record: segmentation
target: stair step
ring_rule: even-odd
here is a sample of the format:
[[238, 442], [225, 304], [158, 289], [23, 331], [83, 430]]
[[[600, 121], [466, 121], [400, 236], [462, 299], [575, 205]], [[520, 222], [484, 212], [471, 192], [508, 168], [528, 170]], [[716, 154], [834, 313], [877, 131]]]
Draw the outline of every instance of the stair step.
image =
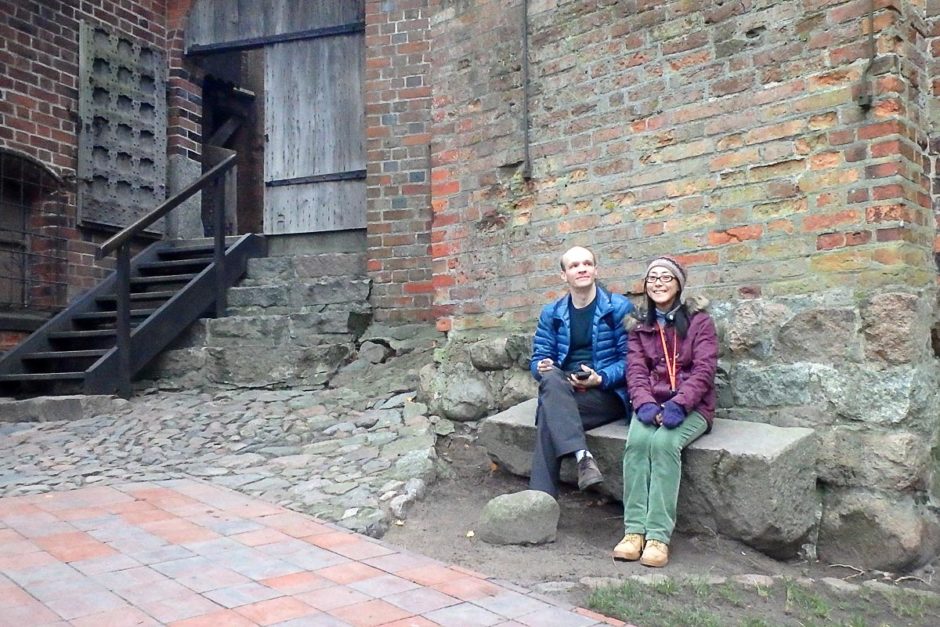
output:
[[[153, 292], [133, 292], [130, 296], [131, 301], [167, 300], [176, 295], [177, 291], [155, 291]], [[115, 294], [110, 294], [96, 298], [96, 302], [103, 304], [107, 304], [116, 303], [117, 299]]]
[[116, 337], [116, 331], [113, 329], [100, 329], [96, 330], [82, 330], [72, 331], [50, 332], [48, 336], [50, 340], [63, 340], [80, 339], [97, 338]]
[[[205, 239], [176, 245], [158, 251], [158, 256], [162, 259], [171, 258], [203, 256], [207, 255], [211, 256], [214, 251], [214, 240], [210, 239]], [[239, 238], [239, 236], [230, 236], [225, 238], [225, 243], [226, 247], [235, 243]]]
[[56, 381], [80, 381], [85, 379], [85, 372], [54, 372], [52, 373], [24, 373], [0, 375], [0, 382], [33, 382]]
[[87, 350], [59, 351], [54, 351], [30, 353], [25, 354], [22, 358], [24, 361], [29, 360], [73, 359], [76, 358], [82, 358], [101, 357], [108, 351], [104, 349], [91, 349]]
[[195, 273], [187, 273], [185, 274], [164, 275], [154, 276], [132, 277], [130, 280], [131, 285], [142, 285], [168, 283], [187, 283], [198, 275]]
[[183, 268], [194, 268], [192, 267], [204, 268], [213, 262], [208, 258], [186, 259], [181, 259], [143, 263], [139, 264], [136, 268], [142, 273], [156, 273], [165, 270], [175, 270]]
[[249, 260], [247, 277], [242, 285], [263, 285], [273, 281], [315, 281], [320, 279], [344, 277], [353, 278], [364, 278], [366, 274], [366, 253], [321, 253], [315, 254], [259, 258]]
[[[98, 312], [92, 312], [74, 315], [72, 319], [84, 321], [91, 320], [115, 320], [117, 316], [117, 311], [100, 311]], [[156, 311], [155, 307], [147, 309], [130, 309], [130, 317], [148, 317]]]

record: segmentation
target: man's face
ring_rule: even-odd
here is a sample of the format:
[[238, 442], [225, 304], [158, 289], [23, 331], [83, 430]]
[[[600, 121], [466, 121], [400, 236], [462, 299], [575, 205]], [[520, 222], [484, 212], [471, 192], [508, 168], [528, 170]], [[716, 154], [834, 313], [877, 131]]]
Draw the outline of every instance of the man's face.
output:
[[566, 252], [562, 258], [564, 269], [562, 276], [565, 281], [571, 289], [583, 289], [591, 287], [595, 282], [597, 273], [594, 258], [590, 251], [580, 247], [575, 247]]

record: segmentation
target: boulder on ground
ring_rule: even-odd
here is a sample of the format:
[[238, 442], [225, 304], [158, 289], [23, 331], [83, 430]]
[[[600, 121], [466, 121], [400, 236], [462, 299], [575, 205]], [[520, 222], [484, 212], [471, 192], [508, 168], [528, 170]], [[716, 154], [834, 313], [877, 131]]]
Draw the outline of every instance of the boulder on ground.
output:
[[498, 496], [488, 502], [484, 508], [477, 524], [476, 535], [482, 540], [491, 544], [541, 544], [555, 541], [560, 511], [559, 505], [553, 497], [544, 492], [533, 490], [526, 490], [517, 493]]
[[933, 559], [940, 544], [940, 523], [935, 513], [908, 496], [880, 493], [862, 489], [826, 495], [819, 532], [819, 558], [825, 562], [850, 564], [859, 568], [897, 572], [915, 568]]

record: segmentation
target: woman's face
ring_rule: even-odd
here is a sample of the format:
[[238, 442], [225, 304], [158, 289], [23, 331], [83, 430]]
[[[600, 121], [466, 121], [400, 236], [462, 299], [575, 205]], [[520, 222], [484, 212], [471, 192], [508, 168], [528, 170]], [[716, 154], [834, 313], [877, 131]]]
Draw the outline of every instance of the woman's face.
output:
[[649, 272], [646, 279], [646, 291], [651, 300], [655, 303], [656, 307], [662, 311], [668, 311], [673, 305], [679, 291], [679, 284], [671, 272], [664, 268], [660, 267], [654, 267]]

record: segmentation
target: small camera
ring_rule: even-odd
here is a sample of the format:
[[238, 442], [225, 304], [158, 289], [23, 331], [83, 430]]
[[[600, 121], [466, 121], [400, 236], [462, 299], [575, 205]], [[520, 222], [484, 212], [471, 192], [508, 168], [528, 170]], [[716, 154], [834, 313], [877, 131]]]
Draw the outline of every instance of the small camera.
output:
[[578, 380], [582, 380], [580, 381], [586, 380], [590, 377], [591, 373], [585, 371], [582, 371], [574, 373], [574, 377]]

